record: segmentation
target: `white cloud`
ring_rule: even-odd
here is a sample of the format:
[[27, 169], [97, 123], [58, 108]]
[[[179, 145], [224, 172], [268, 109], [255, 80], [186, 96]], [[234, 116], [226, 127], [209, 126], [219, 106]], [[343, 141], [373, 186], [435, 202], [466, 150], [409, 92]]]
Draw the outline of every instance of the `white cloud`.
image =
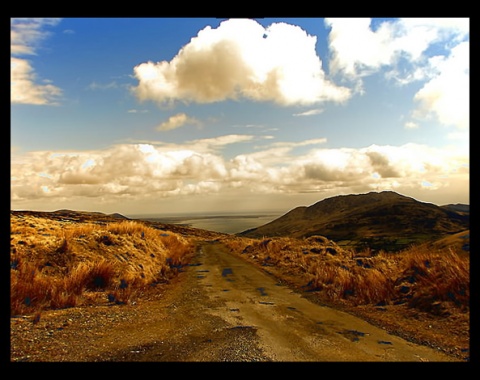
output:
[[329, 45], [332, 55], [330, 66], [332, 73], [342, 75], [352, 81], [359, 92], [364, 93], [363, 78], [382, 69], [386, 77], [394, 80], [399, 84], [403, 85], [416, 81], [423, 81], [424, 85], [413, 98], [419, 104], [411, 116], [421, 119], [433, 116], [442, 124], [463, 129], [469, 126], [469, 41], [469, 18], [417, 18], [395, 19], [384, 21], [374, 30], [370, 18], [354, 19], [333, 18], [325, 20], [326, 25], [331, 28], [329, 36]]
[[231, 135], [227, 135], [211, 138], [195, 140], [188, 143], [193, 144], [197, 147], [200, 146], [217, 147], [236, 143], [248, 141], [252, 140], [255, 137], [252, 135], [239, 135], [233, 134]]
[[62, 93], [61, 89], [51, 84], [41, 84], [36, 81], [36, 75], [31, 65], [28, 60], [12, 57], [11, 58], [11, 103], [43, 105], [53, 105], [57, 104], [56, 100]]
[[315, 50], [316, 37], [309, 35], [299, 27], [283, 23], [272, 24], [266, 29], [254, 20], [234, 19], [222, 22], [216, 30], [208, 26], [202, 30], [184, 46], [170, 62], [164, 61], [155, 63], [150, 61], [134, 67], [134, 75], [140, 83], [132, 90], [141, 101], [150, 100], [160, 103], [169, 103], [178, 100], [208, 103], [243, 97], [257, 101], [272, 101], [282, 105], [309, 104], [326, 101], [345, 102], [351, 95], [348, 88], [338, 86], [326, 79], [322, 67], [322, 63]]
[[460, 129], [467, 129], [469, 126], [469, 106], [470, 102], [469, 79], [469, 42], [463, 42], [451, 50], [451, 54], [447, 57], [435, 57], [430, 60], [432, 66], [434, 66], [438, 73], [417, 92], [414, 99], [420, 104], [414, 112], [414, 117], [423, 117], [433, 114], [438, 120], [441, 123], [448, 126], [454, 126]]
[[300, 113], [296, 113], [292, 115], [294, 116], [310, 116], [319, 114], [323, 113], [324, 110], [322, 109], [313, 109], [311, 110], [305, 111]]
[[469, 35], [469, 20], [465, 18], [456, 19], [418, 18], [394, 19], [382, 22], [376, 30], [372, 30], [372, 20], [368, 18], [327, 18], [324, 23], [331, 28], [329, 36], [329, 46], [332, 53], [332, 59], [330, 63], [330, 69], [335, 73], [340, 72], [354, 79], [376, 72], [382, 67], [389, 66], [395, 66], [401, 58], [405, 58], [412, 63], [420, 64], [425, 58], [424, 54], [429, 47], [440, 41], [448, 42], [443, 48], [450, 49]]
[[49, 32], [44, 30], [44, 26], [55, 26], [62, 20], [57, 18], [11, 18], [11, 54], [16, 55], [23, 55], [27, 54], [34, 55], [39, 43], [44, 39], [49, 36]]
[[194, 118], [188, 116], [184, 113], [180, 113], [169, 117], [169, 119], [168, 120], [160, 124], [157, 128], [157, 130], [162, 131], [167, 131], [175, 129], [183, 126], [188, 124], [193, 125], [201, 125], [202, 123], [198, 120]]
[[391, 43], [392, 37], [392, 31], [388, 23], [383, 23], [376, 31], [372, 31], [371, 26], [371, 19], [367, 18], [326, 18], [325, 23], [331, 30], [329, 37], [329, 45], [332, 52], [332, 58], [330, 62], [330, 69], [333, 73], [342, 72], [345, 76], [354, 77], [368, 75], [374, 70], [378, 70], [382, 65], [388, 65], [392, 63], [395, 51]]
[[150, 111], [146, 110], [140, 110], [134, 109], [130, 109], [126, 112], [129, 113], [133, 113], [131, 114], [140, 113], [147, 113]]
[[406, 122], [404, 126], [407, 129], [415, 129], [419, 128], [419, 125], [417, 123], [410, 121], [408, 122]]
[[114, 81], [112, 81], [112, 82], [104, 84], [96, 83], [98, 82], [93, 82], [90, 84], [89, 84], [87, 88], [90, 90], [104, 90], [115, 89], [119, 87], [118, 83]]
[[10, 59], [11, 103], [46, 105], [55, 105], [58, 98], [62, 93], [61, 89], [49, 83], [43, 84], [38, 82], [37, 76], [31, 62], [18, 56], [27, 55], [35, 55], [40, 42], [50, 34], [44, 30], [45, 26], [56, 26], [60, 21], [60, 19], [52, 18], [12, 18], [10, 25], [10, 51], [12, 55]]
[[37, 76], [31, 62], [17, 56], [30, 55], [35, 55], [38, 47], [39, 43], [50, 34], [44, 30], [44, 26], [56, 26], [60, 21], [60, 19], [50, 18], [12, 18], [11, 24], [11, 103], [43, 105], [55, 105], [58, 98], [62, 93], [61, 89], [49, 83], [43, 84], [38, 81]]

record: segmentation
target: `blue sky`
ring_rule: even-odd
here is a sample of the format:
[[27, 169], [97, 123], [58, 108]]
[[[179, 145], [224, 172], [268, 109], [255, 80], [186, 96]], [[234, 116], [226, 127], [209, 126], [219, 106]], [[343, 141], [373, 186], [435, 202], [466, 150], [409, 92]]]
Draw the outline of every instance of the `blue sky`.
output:
[[336, 195], [391, 190], [434, 204], [469, 203], [469, 19], [439, 19], [298, 18], [271, 19], [135, 18], [68, 18], [60, 19], [11, 19], [11, 209], [57, 210], [62, 208], [131, 214], [151, 213], [286, 210]]

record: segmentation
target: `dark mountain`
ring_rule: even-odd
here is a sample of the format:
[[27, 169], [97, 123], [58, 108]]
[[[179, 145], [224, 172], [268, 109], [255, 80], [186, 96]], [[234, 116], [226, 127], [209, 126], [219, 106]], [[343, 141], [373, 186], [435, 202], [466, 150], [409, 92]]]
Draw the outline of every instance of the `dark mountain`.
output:
[[119, 213], [111, 213], [113, 214], [109, 214], [107, 215], [113, 218], [120, 219], [126, 219], [126, 220], [130, 219], [125, 216]]
[[441, 207], [446, 209], [455, 211], [460, 213], [469, 214], [469, 205], [463, 204], [449, 204], [441, 206]]
[[460, 232], [469, 229], [469, 213], [459, 212], [451, 207], [442, 207], [429, 203], [424, 203], [391, 191], [383, 192], [372, 192], [365, 194], [343, 195], [325, 199], [308, 207], [297, 207], [274, 221], [259, 227], [242, 232], [239, 236], [258, 238], [264, 237], [287, 236], [301, 238], [316, 235], [322, 235], [332, 240], [356, 247], [363, 246], [388, 249], [397, 249], [412, 243], [437, 239], [446, 235]]
[[48, 218], [56, 220], [69, 220], [73, 222], [78, 222], [80, 221], [85, 222], [90, 220], [94, 222], [110, 222], [117, 221], [123, 219], [127, 220], [130, 219], [118, 213], [106, 214], [101, 212], [89, 211], [80, 211], [65, 209], [60, 209], [55, 211], [43, 211], [21, 210], [15, 211], [13, 210], [10, 212], [18, 214], [36, 216]]

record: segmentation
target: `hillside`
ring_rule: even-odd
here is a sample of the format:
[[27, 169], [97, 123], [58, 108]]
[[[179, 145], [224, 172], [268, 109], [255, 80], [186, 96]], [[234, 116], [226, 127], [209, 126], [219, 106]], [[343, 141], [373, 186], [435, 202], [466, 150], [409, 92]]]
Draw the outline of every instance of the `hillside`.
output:
[[239, 236], [254, 238], [288, 236], [298, 238], [321, 235], [333, 240], [342, 245], [349, 245], [357, 248], [366, 247], [377, 249], [397, 250], [414, 243], [434, 240], [469, 229], [469, 213], [464, 211], [469, 209], [464, 207], [461, 212], [457, 212], [458, 206], [454, 207], [450, 205], [441, 207], [430, 203], [424, 203], [391, 191], [373, 192], [365, 194], [343, 195], [325, 199], [307, 207], [303, 206], [295, 208], [279, 218], [262, 226], [242, 232]]

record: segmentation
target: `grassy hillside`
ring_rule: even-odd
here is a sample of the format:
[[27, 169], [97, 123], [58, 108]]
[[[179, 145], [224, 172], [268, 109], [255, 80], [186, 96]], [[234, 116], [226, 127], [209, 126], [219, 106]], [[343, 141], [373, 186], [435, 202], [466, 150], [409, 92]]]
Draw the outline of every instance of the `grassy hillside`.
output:
[[326, 199], [308, 207], [299, 207], [292, 210], [281, 217], [263, 226], [242, 232], [240, 236], [256, 238], [286, 236], [301, 238], [317, 235], [322, 235], [343, 245], [359, 249], [366, 248], [394, 250], [404, 249], [413, 243], [418, 243], [435, 240], [446, 235], [460, 232], [469, 229], [469, 213], [460, 213], [450, 208], [443, 208], [433, 204], [420, 202], [390, 191], [375, 193], [339, 196]]
[[11, 311], [12, 315], [52, 308], [62, 308], [100, 302], [126, 303], [133, 296], [147, 287], [166, 281], [177, 273], [180, 268], [187, 263], [194, 248], [189, 238], [167, 230], [160, 230], [142, 222], [93, 213], [67, 212], [63, 211], [55, 213], [11, 212], [10, 262], [11, 270]]

